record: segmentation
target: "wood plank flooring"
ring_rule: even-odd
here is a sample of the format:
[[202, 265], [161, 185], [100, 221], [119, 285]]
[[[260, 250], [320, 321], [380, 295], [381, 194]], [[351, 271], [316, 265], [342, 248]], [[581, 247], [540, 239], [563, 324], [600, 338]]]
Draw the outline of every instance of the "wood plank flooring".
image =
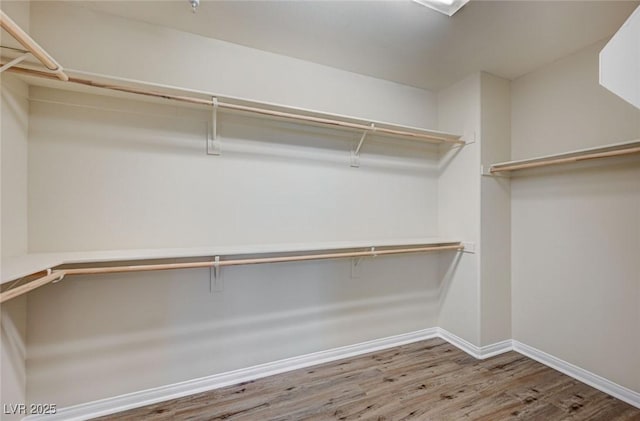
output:
[[433, 339], [299, 370], [98, 418], [104, 420], [262, 420], [481, 420], [640, 420], [640, 410], [517, 353], [511, 352], [482, 361], [476, 360], [441, 339]]

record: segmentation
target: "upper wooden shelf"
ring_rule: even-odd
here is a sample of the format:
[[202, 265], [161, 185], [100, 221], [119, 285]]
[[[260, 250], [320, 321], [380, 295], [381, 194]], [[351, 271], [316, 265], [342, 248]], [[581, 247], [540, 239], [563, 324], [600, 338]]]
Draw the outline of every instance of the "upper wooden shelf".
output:
[[130, 98], [135, 97], [152, 101], [171, 101], [189, 106], [210, 108], [215, 112], [241, 113], [266, 118], [296, 122], [301, 124], [349, 130], [379, 136], [391, 137], [435, 144], [464, 145], [465, 141], [461, 139], [462, 135], [423, 128], [318, 111], [235, 97], [220, 95], [208, 92], [185, 89], [177, 87], [72, 70], [65, 70], [69, 77], [68, 81], [59, 81], [50, 73], [19, 67], [12, 67], [9, 71], [21, 76], [29, 85], [52, 87], [58, 89]]
[[615, 157], [636, 154], [640, 154], [640, 140], [634, 140], [632, 141], [607, 145], [598, 147], [583, 149], [570, 152], [544, 156], [523, 160], [511, 161], [493, 164], [490, 168], [490, 173], [492, 174], [537, 168], [541, 167], [565, 164], [597, 159]]

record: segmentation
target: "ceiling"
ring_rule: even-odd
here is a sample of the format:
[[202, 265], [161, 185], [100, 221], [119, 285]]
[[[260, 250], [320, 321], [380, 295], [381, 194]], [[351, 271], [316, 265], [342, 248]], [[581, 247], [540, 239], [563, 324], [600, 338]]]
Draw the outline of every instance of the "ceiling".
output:
[[400, 83], [433, 90], [448, 86], [469, 74], [482, 70], [507, 78], [512, 79], [612, 35], [640, 3], [636, 1], [489, 1], [473, 0], [451, 18], [408, 0], [384, 1], [203, 1], [194, 15], [187, 0], [141, 1], [98, 1], [75, 3], [97, 11], [169, 27]]

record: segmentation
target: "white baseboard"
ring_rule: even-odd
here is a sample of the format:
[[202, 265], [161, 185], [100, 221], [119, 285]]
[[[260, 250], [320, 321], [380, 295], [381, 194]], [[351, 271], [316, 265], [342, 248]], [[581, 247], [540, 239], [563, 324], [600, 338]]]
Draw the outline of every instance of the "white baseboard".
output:
[[640, 408], [640, 393], [633, 391], [579, 367], [516, 340], [512, 340], [513, 350], [567, 375], [638, 408]]
[[477, 359], [484, 359], [513, 350], [572, 377], [634, 406], [640, 408], [640, 394], [536, 349], [514, 340], [506, 340], [490, 345], [479, 347], [439, 327], [427, 329], [313, 353], [205, 377], [113, 397], [59, 409], [55, 415], [25, 417], [27, 421], [45, 420], [49, 421], [64, 420], [84, 420], [207, 391], [243, 382], [257, 379], [293, 370], [382, 350], [419, 341], [439, 337]]
[[336, 348], [281, 360], [205, 377], [154, 388], [58, 409], [55, 415], [29, 416], [24, 419], [29, 421], [42, 420], [50, 421], [61, 420], [84, 420], [190, 395], [269, 376], [293, 370], [377, 351], [423, 340], [439, 337], [439, 328], [430, 328], [413, 332]]
[[479, 347], [453, 334], [442, 328], [438, 328], [438, 336], [465, 352], [470, 355], [478, 359], [486, 359], [512, 350], [512, 340], [506, 340], [493, 344], [481, 347]]

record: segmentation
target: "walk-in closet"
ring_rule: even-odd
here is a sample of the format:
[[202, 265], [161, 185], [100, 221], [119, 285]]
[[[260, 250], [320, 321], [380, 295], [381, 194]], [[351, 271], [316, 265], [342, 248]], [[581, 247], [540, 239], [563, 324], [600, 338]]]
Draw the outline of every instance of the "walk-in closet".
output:
[[2, 420], [261, 420], [640, 420], [640, 1], [495, 1], [473, 0], [293, 1], [171, 0], [79, 1], [3, 0], [0, 4], [0, 206], [0, 399]]

